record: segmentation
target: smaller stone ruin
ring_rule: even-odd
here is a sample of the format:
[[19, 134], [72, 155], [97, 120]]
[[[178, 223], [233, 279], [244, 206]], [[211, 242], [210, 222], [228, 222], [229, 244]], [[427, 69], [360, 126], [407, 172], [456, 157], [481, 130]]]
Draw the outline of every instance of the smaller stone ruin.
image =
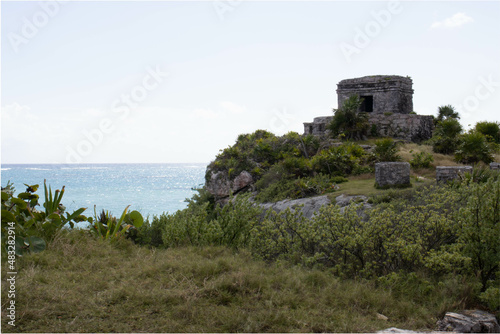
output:
[[463, 175], [467, 172], [472, 172], [473, 168], [472, 166], [437, 166], [436, 169], [436, 180], [438, 183], [441, 182], [445, 182], [453, 180], [458, 178], [462, 175]]
[[500, 163], [495, 162], [491, 162], [493, 163], [490, 163], [490, 169], [493, 170], [500, 170]]
[[407, 162], [380, 162], [375, 164], [375, 171], [376, 187], [384, 188], [397, 187], [404, 187], [410, 185], [410, 164]]

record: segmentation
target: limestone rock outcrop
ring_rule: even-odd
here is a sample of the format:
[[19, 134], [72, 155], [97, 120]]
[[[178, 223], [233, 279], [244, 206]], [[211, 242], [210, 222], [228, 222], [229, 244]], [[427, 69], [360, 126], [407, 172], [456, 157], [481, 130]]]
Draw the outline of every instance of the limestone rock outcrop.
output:
[[271, 208], [278, 213], [287, 209], [288, 208], [295, 209], [302, 205], [304, 206], [301, 209], [302, 213], [306, 219], [310, 219], [313, 215], [319, 211], [322, 206], [330, 204], [331, 202], [327, 195], [323, 195], [319, 196], [292, 200], [284, 200], [273, 203], [264, 203], [260, 206], [266, 210]]
[[211, 177], [207, 180], [206, 187], [207, 191], [214, 196], [217, 200], [229, 197], [231, 193], [236, 194], [241, 191], [249, 187], [253, 184], [254, 180], [251, 174], [247, 171], [243, 171], [231, 181], [227, 174], [227, 173], [221, 171], [217, 172], [213, 172], [209, 170], [207, 173]]
[[443, 319], [438, 321], [438, 330], [443, 331], [452, 331], [460, 333], [500, 333], [500, 327], [494, 315], [478, 310], [467, 310], [460, 313], [447, 312]]

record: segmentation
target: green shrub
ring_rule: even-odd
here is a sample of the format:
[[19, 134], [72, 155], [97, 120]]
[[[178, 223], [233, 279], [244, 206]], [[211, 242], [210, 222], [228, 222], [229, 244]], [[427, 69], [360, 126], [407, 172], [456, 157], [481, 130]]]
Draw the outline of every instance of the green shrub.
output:
[[458, 145], [459, 141], [459, 136], [463, 129], [461, 125], [457, 119], [453, 118], [447, 118], [438, 122], [432, 137], [430, 143], [433, 147], [433, 151], [437, 153], [448, 154], [454, 153]]
[[467, 185], [471, 183], [482, 183], [486, 182], [491, 179], [496, 180], [500, 180], [500, 172], [497, 170], [493, 170], [488, 167], [490, 166], [480, 165], [479, 164], [473, 167], [472, 172], [466, 172], [462, 175], [460, 174], [458, 179], [453, 181], [456, 186], [460, 186], [464, 184]]
[[470, 185], [468, 190], [469, 194], [466, 206], [460, 209], [458, 216], [458, 224], [459, 228], [457, 241], [454, 247], [455, 251], [458, 251], [462, 255], [470, 258], [471, 267], [481, 279], [482, 286], [484, 291], [489, 280], [494, 279], [500, 264], [500, 227], [500, 181], [492, 178], [484, 183], [477, 183]]
[[291, 210], [289, 208], [279, 213], [270, 210], [267, 214], [265, 219], [260, 223], [255, 225], [251, 231], [252, 238], [250, 242], [250, 248], [252, 252], [256, 257], [267, 261], [278, 260], [284, 260], [299, 263], [304, 252], [311, 254], [312, 249], [308, 249], [308, 235], [310, 231], [302, 214], [301, 210]]
[[128, 212], [129, 205], [124, 210], [119, 220], [118, 220], [107, 211], [103, 210], [98, 216], [94, 207], [94, 218], [90, 217], [88, 220], [90, 223], [90, 231], [103, 240], [116, 241], [125, 237], [129, 233], [131, 228], [140, 228], [143, 224], [143, 216], [137, 211]]
[[333, 136], [337, 136], [343, 134], [346, 139], [352, 139], [357, 140], [362, 139], [362, 137], [366, 135], [369, 128], [368, 117], [366, 113], [358, 111], [362, 103], [362, 101], [360, 97], [356, 95], [351, 95], [344, 103], [342, 107], [334, 111], [334, 115], [332, 121], [328, 127], [332, 133]]
[[159, 216], [155, 215], [150, 224], [149, 220], [145, 221], [143, 225], [132, 232], [130, 238], [136, 243], [142, 245], [161, 248], [164, 247], [162, 236], [164, 226], [167, 219], [167, 214], [164, 213]]
[[431, 164], [434, 160], [433, 155], [428, 153], [422, 152], [417, 152], [419, 153], [414, 153], [412, 154], [412, 158], [409, 162], [412, 168], [430, 168]]
[[279, 164], [276, 164], [271, 167], [255, 184], [255, 189], [259, 192], [269, 187], [271, 184], [276, 183], [285, 179], [287, 179], [287, 176], [284, 169], [283, 165]]
[[302, 138], [302, 142], [305, 147], [305, 150], [307, 154], [306, 157], [310, 157], [316, 154], [318, 150], [320, 145], [320, 141], [318, 137], [310, 134], [303, 137]]
[[348, 179], [342, 176], [334, 176], [331, 180], [332, 182], [337, 184], [342, 183], [348, 182]]
[[260, 187], [255, 199], [260, 202], [275, 202], [286, 199], [294, 199], [307, 197], [322, 194], [336, 190], [337, 188], [335, 184], [348, 181], [343, 177], [332, 177], [331, 176], [320, 173], [312, 177], [281, 179], [275, 181], [262, 188], [262, 182], [263, 178], [256, 184]]
[[500, 308], [500, 288], [496, 287], [489, 287], [487, 290], [482, 293], [481, 293], [479, 297], [483, 303], [487, 305], [490, 309], [494, 311], [498, 311]]
[[289, 179], [279, 179], [263, 188], [261, 188], [256, 196], [256, 200], [263, 203], [266, 202], [274, 202], [282, 200], [289, 198], [294, 198], [295, 188], [295, 180]]
[[204, 203], [203, 205], [190, 207], [184, 210], [180, 210], [171, 215], [167, 215], [164, 217], [165, 225], [163, 228], [162, 235], [163, 244], [167, 247], [171, 247], [192, 245], [197, 246], [209, 244], [209, 242], [216, 238], [214, 235], [218, 232], [210, 228], [213, 226], [208, 226], [207, 219], [207, 211], [208, 203]]
[[235, 199], [231, 199], [224, 207], [217, 207], [215, 213], [217, 218], [210, 222], [210, 234], [207, 240], [213, 245], [222, 245], [234, 248], [244, 247], [247, 246], [250, 238], [250, 231], [262, 214], [262, 209], [251, 202], [248, 195], [244, 196], [239, 196]]
[[318, 173], [343, 176], [351, 174], [354, 169], [358, 166], [360, 159], [357, 157], [360, 153], [356, 146], [349, 144], [344, 144], [337, 147], [334, 146], [327, 150], [323, 150], [316, 155], [311, 160], [311, 165], [313, 170]]
[[311, 172], [311, 170], [308, 159], [301, 157], [287, 157], [280, 163], [283, 165], [283, 169], [287, 175], [292, 175], [296, 177], [303, 177], [309, 175]]
[[61, 202], [63, 196], [65, 191], [65, 187], [53, 193], [50, 186], [47, 188], [44, 180], [44, 192], [45, 198], [43, 211], [37, 210], [39, 196], [35, 193], [39, 187], [38, 185], [27, 185], [26, 191], [14, 196], [15, 189], [12, 184], [8, 183], [6, 187], [1, 190], [1, 208], [2, 224], [1, 228], [2, 242], [2, 248], [7, 252], [2, 252], [2, 257], [8, 253], [10, 257], [14, 257], [14, 254], [21, 256], [28, 253], [34, 253], [39, 252], [45, 249], [48, 242], [52, 241], [58, 232], [67, 226], [73, 228], [75, 222], [87, 221], [87, 217], [82, 215], [86, 208], [81, 208], [70, 214], [65, 212], [66, 208]]
[[391, 138], [385, 138], [377, 140], [375, 143], [374, 154], [376, 162], [389, 162], [400, 161], [401, 157], [397, 153], [397, 143]]
[[462, 135], [459, 141], [459, 144], [455, 153], [455, 160], [458, 162], [467, 164], [470, 163], [476, 163], [481, 161], [485, 163], [489, 163], [493, 161], [493, 149], [491, 145], [483, 134], [479, 132], [474, 131], [466, 134]]
[[476, 123], [475, 128], [476, 131], [485, 135], [488, 141], [491, 141], [500, 144], [500, 126], [498, 122], [492, 122], [482, 121], [484, 122], [480, 122]]

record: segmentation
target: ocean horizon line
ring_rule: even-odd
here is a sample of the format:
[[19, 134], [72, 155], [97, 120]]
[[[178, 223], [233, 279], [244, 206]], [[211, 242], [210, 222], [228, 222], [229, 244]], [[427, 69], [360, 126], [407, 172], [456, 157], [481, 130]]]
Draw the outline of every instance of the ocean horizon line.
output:
[[1, 162], [0, 165], [39, 165], [72, 165], [76, 166], [79, 165], [146, 165], [144, 164], [159, 165], [173, 164], [184, 165], [190, 164], [199, 165], [207, 165], [211, 162], [99, 162], [77, 163], [60, 163], [54, 162], [50, 163], [46, 162], [40, 163], [36, 162], [30, 163], [5, 163]]

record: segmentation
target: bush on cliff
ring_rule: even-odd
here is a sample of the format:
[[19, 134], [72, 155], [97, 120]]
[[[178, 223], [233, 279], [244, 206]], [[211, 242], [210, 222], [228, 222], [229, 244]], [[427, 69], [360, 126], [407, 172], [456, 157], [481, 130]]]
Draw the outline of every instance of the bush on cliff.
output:
[[341, 135], [346, 139], [355, 140], [360, 140], [367, 134], [370, 127], [368, 122], [368, 118], [367, 114], [363, 112], [358, 112], [362, 103], [362, 99], [357, 95], [351, 95], [344, 103], [340, 109], [334, 109], [334, 115], [332, 121], [328, 127], [334, 137]]

